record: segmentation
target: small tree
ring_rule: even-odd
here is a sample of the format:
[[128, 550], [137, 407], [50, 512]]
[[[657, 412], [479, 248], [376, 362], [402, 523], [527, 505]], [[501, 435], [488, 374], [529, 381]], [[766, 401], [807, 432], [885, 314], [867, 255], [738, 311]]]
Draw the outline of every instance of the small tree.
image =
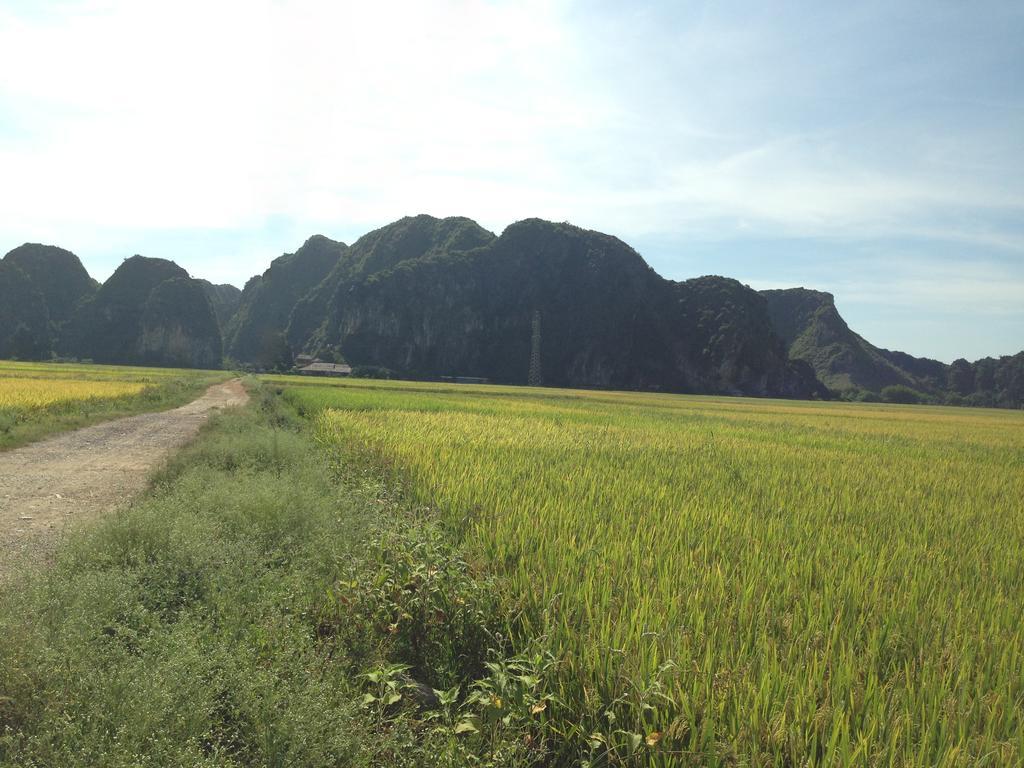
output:
[[969, 394], [974, 390], [975, 382], [975, 372], [970, 363], [966, 360], [961, 358], [954, 361], [949, 368], [947, 381], [949, 389], [958, 394], [964, 396]]
[[263, 337], [260, 349], [260, 353], [256, 362], [260, 369], [268, 371], [287, 371], [293, 366], [293, 354], [284, 334], [280, 332], [269, 332]]
[[42, 336], [35, 333], [24, 323], [20, 323], [9, 339], [10, 355], [21, 360], [38, 360], [47, 358], [50, 354], [49, 344]]

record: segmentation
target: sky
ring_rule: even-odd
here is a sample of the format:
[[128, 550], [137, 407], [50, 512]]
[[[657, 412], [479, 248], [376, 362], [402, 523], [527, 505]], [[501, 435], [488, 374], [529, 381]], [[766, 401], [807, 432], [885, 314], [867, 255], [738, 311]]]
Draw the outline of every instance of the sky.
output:
[[658, 272], [672, 280], [719, 273], [759, 288], [802, 286], [829, 291], [852, 328], [879, 346], [946, 360], [1015, 353], [1024, 348], [1024, 2], [1010, 1], [720, 2], [366, 2], [262, 0], [68, 0], [0, 0], [0, 254], [28, 241], [68, 247], [101, 281], [132, 253], [173, 259], [198, 277], [239, 285], [316, 232], [345, 242], [408, 214], [467, 215], [496, 233], [523, 217], [539, 217], [612, 233], [636, 248]]

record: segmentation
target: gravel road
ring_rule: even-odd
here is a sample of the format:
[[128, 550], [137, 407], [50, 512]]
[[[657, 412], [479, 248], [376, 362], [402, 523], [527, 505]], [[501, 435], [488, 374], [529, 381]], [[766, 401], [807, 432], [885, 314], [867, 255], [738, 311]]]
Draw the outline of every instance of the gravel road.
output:
[[148, 476], [172, 453], [194, 438], [212, 411], [245, 403], [249, 397], [238, 379], [210, 387], [202, 397], [177, 409], [128, 417], [58, 435], [18, 449], [0, 453], [0, 582], [10, 578], [19, 567], [31, 561], [46, 560], [68, 527], [87, 522], [127, 502], [146, 487]]

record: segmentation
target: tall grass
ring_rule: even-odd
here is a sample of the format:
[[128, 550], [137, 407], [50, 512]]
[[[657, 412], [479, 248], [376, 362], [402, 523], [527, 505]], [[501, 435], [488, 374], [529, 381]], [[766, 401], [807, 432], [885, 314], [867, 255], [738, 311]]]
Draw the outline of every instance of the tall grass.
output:
[[320, 440], [344, 459], [372, 457], [459, 534], [481, 566], [500, 577], [509, 630], [520, 642], [537, 637], [560, 663], [548, 682], [555, 702], [542, 714], [568, 762], [651, 765], [778, 765], [999, 766], [1024, 764], [1024, 414], [932, 408], [438, 386], [356, 381], [288, 389], [289, 400], [318, 419]]

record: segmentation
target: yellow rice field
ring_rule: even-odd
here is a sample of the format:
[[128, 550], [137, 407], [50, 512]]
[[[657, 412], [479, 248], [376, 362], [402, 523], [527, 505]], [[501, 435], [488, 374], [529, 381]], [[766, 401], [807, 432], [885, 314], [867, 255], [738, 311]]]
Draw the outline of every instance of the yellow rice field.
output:
[[13, 409], [40, 409], [60, 403], [70, 403], [84, 400], [114, 398], [137, 394], [150, 385], [143, 383], [133, 382], [35, 378], [23, 377], [9, 378], [0, 376], [0, 408]]
[[346, 381], [287, 388], [287, 397], [317, 418], [319, 439], [343, 460], [374, 460], [389, 467], [416, 499], [437, 509], [482, 567], [500, 576], [512, 636], [559, 659], [550, 687], [560, 703], [541, 715], [565, 747], [564, 759], [614, 765], [722, 765], [1007, 766], [1024, 764], [1024, 412], [961, 409]]
[[79, 427], [104, 419], [181, 404], [198, 395], [207, 386], [228, 376], [223, 372], [102, 365], [42, 362], [0, 361], [0, 451], [60, 431]]

